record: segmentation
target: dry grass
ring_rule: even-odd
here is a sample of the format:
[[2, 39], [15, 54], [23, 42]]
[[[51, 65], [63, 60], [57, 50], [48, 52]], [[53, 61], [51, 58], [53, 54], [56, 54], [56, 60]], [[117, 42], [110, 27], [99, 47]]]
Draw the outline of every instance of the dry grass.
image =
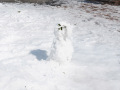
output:
[[[112, 5], [110, 9], [110, 5], [105, 4], [107, 5], [101, 5], [101, 7], [93, 5], [93, 4], [86, 3], [86, 4], [81, 3], [81, 5], [77, 8], [79, 8], [87, 12], [88, 13], [93, 14], [94, 17], [99, 17], [111, 20], [120, 21], [120, 14], [118, 10], [116, 10], [113, 6], [112, 8]], [[114, 14], [117, 13], [117, 15]], [[118, 14], [119, 16], [117, 16]]]

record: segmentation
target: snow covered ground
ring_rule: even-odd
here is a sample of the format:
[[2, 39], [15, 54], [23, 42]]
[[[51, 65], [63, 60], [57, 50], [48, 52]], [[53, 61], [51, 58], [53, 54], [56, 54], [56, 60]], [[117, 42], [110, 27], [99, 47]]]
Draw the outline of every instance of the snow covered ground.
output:
[[[120, 6], [115, 6], [105, 5], [81, 3], [74, 2], [74, 4], [64, 5], [55, 7], [46, 5], [38, 5], [34, 6], [33, 4], [9, 4], [5, 3], [5, 4], [0, 3], [0, 90], [120, 90], [120, 22]], [[74, 49], [73, 57], [71, 62], [67, 64], [60, 64], [56, 62], [52, 61], [48, 61], [46, 60], [50, 53], [52, 42], [53, 42], [54, 34], [53, 34], [56, 23], [62, 22], [61, 21], [67, 22], [74, 26], [72, 38], [73, 45]]]

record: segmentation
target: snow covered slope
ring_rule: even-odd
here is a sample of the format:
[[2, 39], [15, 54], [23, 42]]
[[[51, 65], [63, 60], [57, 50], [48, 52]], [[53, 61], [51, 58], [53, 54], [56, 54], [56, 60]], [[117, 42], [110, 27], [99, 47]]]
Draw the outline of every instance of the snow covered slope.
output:
[[[116, 6], [88, 4], [86, 3], [76, 3], [68, 5], [64, 5], [60, 7], [55, 7], [44, 5], [37, 5], [35, 6], [31, 4], [4, 4], [0, 3], [0, 90], [120, 90], [120, 22], [120, 7]], [[56, 62], [52, 61], [48, 61], [46, 60], [50, 53], [52, 42], [53, 42], [54, 34], [53, 34], [56, 23], [62, 22], [61, 21], [69, 22], [74, 26], [73, 33], [73, 39], [72, 41], [74, 49], [73, 57], [71, 63], [65, 64], [60, 64]]]

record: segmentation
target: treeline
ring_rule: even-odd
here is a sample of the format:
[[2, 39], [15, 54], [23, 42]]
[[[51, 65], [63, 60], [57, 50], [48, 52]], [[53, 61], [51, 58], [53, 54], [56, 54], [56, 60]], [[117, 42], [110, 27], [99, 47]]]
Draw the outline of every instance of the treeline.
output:
[[104, 4], [109, 4], [116, 5], [120, 5], [120, 0], [88, 0], [86, 1], [93, 2], [98, 2]]
[[24, 2], [31, 3], [36, 3], [40, 4], [45, 3], [50, 3], [54, 1], [52, 0], [0, 0], [0, 2], [21, 2], [26, 3]]

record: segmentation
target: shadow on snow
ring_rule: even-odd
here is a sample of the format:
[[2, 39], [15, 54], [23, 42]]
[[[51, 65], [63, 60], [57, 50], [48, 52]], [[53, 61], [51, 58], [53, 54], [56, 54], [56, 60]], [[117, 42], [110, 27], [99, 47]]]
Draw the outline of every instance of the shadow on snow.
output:
[[44, 50], [36, 49], [38, 50], [33, 50], [29, 53], [31, 54], [35, 56], [36, 56], [36, 57], [39, 61], [42, 60], [46, 60], [48, 57], [47, 52]]

